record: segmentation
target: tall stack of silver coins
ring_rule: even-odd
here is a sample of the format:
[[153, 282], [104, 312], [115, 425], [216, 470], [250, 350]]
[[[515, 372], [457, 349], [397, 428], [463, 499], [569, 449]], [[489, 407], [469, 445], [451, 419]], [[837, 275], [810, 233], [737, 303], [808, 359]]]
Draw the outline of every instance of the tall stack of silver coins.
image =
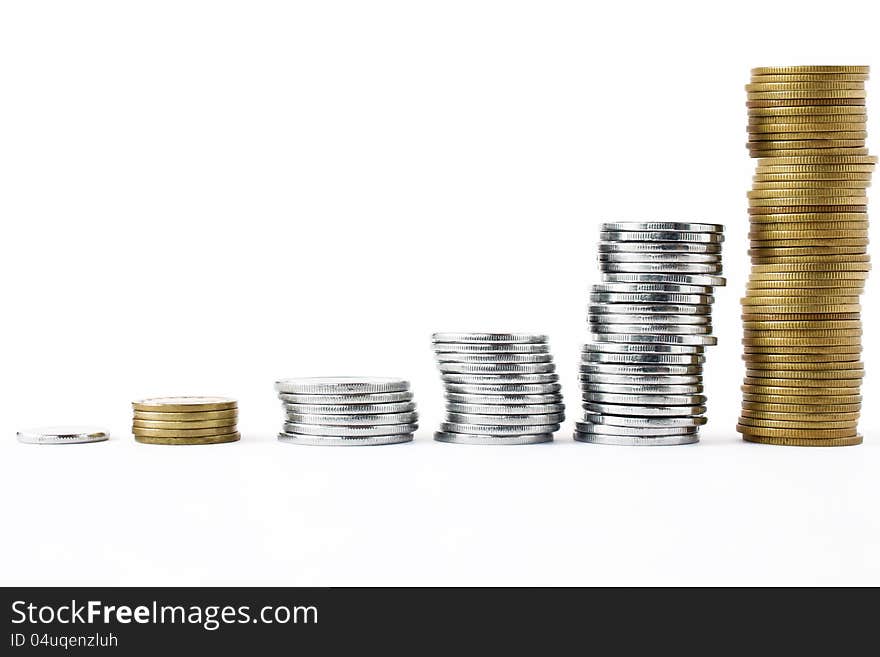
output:
[[283, 430], [278, 437], [281, 442], [305, 445], [363, 446], [397, 444], [411, 441], [418, 426], [418, 415], [408, 381], [390, 378], [331, 377], [283, 379], [276, 382], [275, 387], [285, 411], [285, 422]]
[[515, 333], [434, 333], [433, 347], [446, 391], [446, 420], [435, 434], [435, 440], [447, 443], [508, 445], [531, 444], [551, 441], [564, 418], [564, 406], [554, 362], [549, 350], [547, 336]]
[[580, 373], [585, 421], [576, 423], [575, 441], [621, 445], [676, 445], [698, 442], [698, 427], [706, 423], [702, 378], [705, 346], [717, 344], [712, 334], [711, 313], [714, 287], [723, 285], [721, 254], [723, 226], [716, 224], [668, 222], [624, 222], [602, 224], [598, 258], [603, 282], [592, 287], [588, 317], [592, 342], [583, 346]]

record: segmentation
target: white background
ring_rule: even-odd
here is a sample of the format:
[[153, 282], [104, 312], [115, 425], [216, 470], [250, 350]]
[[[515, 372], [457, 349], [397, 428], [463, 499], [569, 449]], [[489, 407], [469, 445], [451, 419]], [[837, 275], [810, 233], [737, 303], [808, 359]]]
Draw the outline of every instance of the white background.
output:
[[[862, 447], [839, 449], [777, 448], [744, 444], [735, 432], [741, 378], [739, 304], [748, 267], [746, 197], [754, 164], [745, 152], [745, 85], [751, 66], [817, 63], [878, 64], [878, 8], [872, 2], [738, 2], [723, 8], [702, 3], [477, 2], [194, 2], [4, 2], [0, 8], [0, 201], [4, 306], [0, 431], [0, 583], [24, 585], [703, 584], [880, 584], [880, 448], [877, 377], [866, 378]], [[727, 224], [726, 288], [718, 292], [715, 327], [721, 344], [709, 351], [706, 378], [710, 420], [696, 447], [620, 448], [574, 444], [569, 437], [579, 409], [576, 369], [585, 332], [587, 287], [598, 279], [594, 248], [603, 219], [707, 220]], [[549, 333], [571, 416], [553, 444], [517, 448], [451, 446], [431, 441], [443, 412], [442, 390], [429, 347], [436, 330], [501, 330]], [[272, 383], [279, 377], [339, 374], [401, 376], [411, 379], [423, 422], [414, 444], [380, 448], [341, 449], [286, 446], [274, 440], [283, 416]], [[128, 433], [132, 399], [170, 394], [221, 394], [240, 400], [242, 442], [194, 449], [137, 445]], [[17, 428], [60, 423], [100, 424], [115, 433], [108, 443], [67, 447], [28, 446], [15, 442]], [[872, 374], [878, 358], [876, 305], [865, 302], [865, 359]]]

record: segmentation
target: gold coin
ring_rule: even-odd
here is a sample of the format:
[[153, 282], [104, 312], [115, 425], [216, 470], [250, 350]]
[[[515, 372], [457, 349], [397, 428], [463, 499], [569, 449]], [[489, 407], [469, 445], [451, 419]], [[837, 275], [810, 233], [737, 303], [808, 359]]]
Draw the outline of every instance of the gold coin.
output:
[[[857, 288], [861, 291], [864, 287], [865, 281], [852, 279], [844, 281], [843, 280], [815, 280], [811, 281], [803, 280], [798, 282], [799, 287], [807, 289], [847, 287]], [[750, 280], [747, 284], [747, 290], [761, 290], [790, 289], [790, 282], [786, 281], [766, 280]]]
[[795, 156], [762, 158], [758, 165], [760, 167], [781, 167], [804, 166], [815, 166], [819, 165], [823, 167], [831, 166], [852, 165], [876, 165], [878, 161], [878, 156], [860, 155], [805, 155], [803, 156]]
[[750, 378], [759, 378], [772, 377], [783, 379], [798, 381], [852, 380], [860, 379], [864, 377], [864, 368], [858, 369], [854, 367], [850, 369], [795, 370], [786, 370], [788, 369], [777, 370], [769, 368], [764, 369], [756, 368], [747, 368], [746, 372], [746, 376]]
[[812, 81], [788, 80], [780, 82], [755, 81], [745, 85], [746, 92], [765, 92], [806, 91], [830, 91], [865, 90], [865, 84], [861, 81], [841, 81], [835, 80]]
[[[835, 321], [856, 320], [860, 320], [860, 313], [823, 313], [803, 314], [793, 317], [788, 313], [779, 314], [757, 313], [752, 312], [741, 314], [742, 321], [801, 321], [822, 320]], [[749, 308], [749, 310], [755, 310], [755, 308]]]
[[764, 147], [764, 142], [776, 142], [797, 141], [814, 140], [818, 141], [837, 140], [865, 140], [867, 137], [867, 132], [863, 130], [854, 129], [847, 131], [838, 130], [832, 131], [826, 131], [774, 132], [759, 132], [749, 131], [749, 140], [752, 145], [759, 148]]
[[795, 396], [788, 396], [773, 394], [756, 394], [744, 392], [742, 395], [743, 403], [759, 403], [780, 405], [821, 406], [847, 406], [860, 405], [862, 397], [856, 394], [852, 395], [823, 395], [809, 396], [805, 395]]
[[761, 444], [784, 446], [823, 447], [837, 447], [858, 445], [863, 442], [863, 438], [860, 434], [850, 438], [826, 439], [812, 439], [780, 437], [759, 436], [742, 432], [745, 441]]
[[759, 427], [783, 429], [794, 429], [805, 430], [818, 429], [822, 430], [827, 429], [849, 429], [856, 430], [859, 421], [825, 421], [813, 422], [802, 420], [785, 421], [754, 418], [747, 416], [741, 416], [739, 419], [739, 424], [749, 427]]
[[774, 205], [771, 201], [771, 206], [761, 207], [755, 207], [754, 203], [750, 203], [748, 210], [749, 216], [760, 215], [799, 214], [828, 213], [863, 213], [867, 211], [867, 205], [826, 205], [822, 204], [818, 205]]
[[[789, 388], [801, 391], [820, 391], [819, 394], [848, 394], [841, 391], [858, 391], [862, 383], [862, 379], [788, 379], [776, 377], [758, 377], [744, 377], [744, 385], [750, 386], [748, 392], [763, 392], [767, 395], [770, 391], [759, 389], [771, 387]], [[793, 394], [791, 393], [779, 393], [783, 394]]]
[[763, 171], [756, 173], [753, 177], [753, 184], [771, 183], [783, 184], [826, 183], [844, 183], [849, 182], [869, 186], [872, 180], [872, 173], [864, 172], [833, 172], [793, 173], [768, 173]]
[[744, 337], [749, 338], [767, 337], [782, 338], [835, 337], [858, 337], [862, 335], [862, 329], [858, 328], [850, 329], [784, 329], [766, 328], [752, 329], [744, 328]]
[[[867, 123], [859, 121], [847, 122], [823, 122], [794, 124], [790, 123], [758, 123], [750, 122], [747, 126], [747, 132], [752, 139], [776, 139], [783, 140], [820, 139], [854, 139], [865, 138], [867, 134], [862, 137], [856, 136], [840, 136], [843, 134], [855, 132], [856, 133], [867, 133]], [[805, 137], [809, 134], [817, 134], [817, 137]], [[795, 135], [790, 137], [783, 137], [777, 135]]]
[[237, 402], [231, 399], [219, 397], [206, 397], [192, 396], [190, 397], [166, 397], [145, 399], [132, 402], [132, 406], [136, 411], [159, 412], [188, 412], [211, 411], [228, 410], [237, 408]]
[[842, 125], [846, 126], [854, 124], [867, 125], [867, 111], [859, 113], [838, 115], [832, 114], [788, 116], [758, 116], [748, 115], [747, 127], [763, 127], [776, 125], [785, 126], [791, 126], [790, 130], [784, 129], [780, 131], [797, 131], [804, 130], [804, 126], [818, 126], [812, 129], [819, 131], [824, 131], [830, 129], [825, 126]]
[[856, 428], [836, 429], [800, 429], [788, 428], [784, 429], [763, 427], [757, 427], [738, 424], [736, 429], [740, 432], [755, 436], [767, 436], [781, 438], [791, 438], [807, 440], [824, 439], [835, 439], [855, 437], [856, 433]]
[[768, 361], [755, 360], [744, 356], [748, 369], [772, 369], [782, 371], [803, 373], [824, 372], [843, 372], [855, 369], [864, 371], [864, 364], [858, 359], [850, 361], [834, 361], [810, 362], [785, 360], [789, 357], [783, 355], [774, 357]]
[[770, 412], [805, 413], [819, 413], [823, 414], [860, 412], [862, 404], [783, 404], [743, 401], [742, 404], [743, 409]]
[[841, 190], [829, 190], [829, 193], [819, 193], [819, 190], [805, 190], [813, 193], [807, 194], [797, 194], [795, 190], [789, 190], [788, 194], [782, 196], [775, 194], [770, 190], [757, 190], [770, 196], [749, 196], [749, 203], [751, 208], [770, 207], [826, 206], [865, 206], [868, 200], [861, 190], [853, 190], [853, 194], [847, 195]]
[[854, 347], [862, 345], [860, 336], [850, 337], [831, 338], [825, 337], [805, 338], [747, 337], [742, 339], [742, 344], [747, 347], [771, 347], [794, 348], [814, 347], [831, 348], [836, 349], [840, 347]]
[[[868, 238], [830, 238], [826, 240], [816, 239], [792, 240], [750, 240], [750, 249], [771, 248], [785, 248], [798, 247], [803, 248], [815, 246], [838, 246], [858, 248], [864, 251], [868, 243]], [[819, 257], [807, 261], [819, 262], [830, 261], [828, 262], [838, 261], [847, 262], [851, 259], [847, 256], [838, 258], [832, 257], [823, 258]], [[795, 262], [804, 260], [798, 257]]]
[[858, 107], [864, 111], [866, 103], [865, 98], [793, 98], [789, 97], [757, 98], [747, 95], [748, 100], [745, 104], [750, 114], [753, 109], [775, 109], [792, 107], [803, 108], [822, 108], [827, 111], [837, 111], [837, 108], [850, 106]]
[[797, 156], [797, 151], [807, 151], [809, 155], [821, 155], [833, 149], [837, 150], [856, 149], [865, 147], [863, 139], [791, 139], [764, 143], [752, 142], [747, 142], [746, 146], [753, 157], [762, 158], [781, 156], [777, 151], [794, 151]]
[[813, 246], [808, 247], [790, 246], [782, 247], [753, 247], [748, 250], [748, 254], [755, 258], [785, 258], [800, 257], [803, 262], [819, 262], [821, 258], [831, 261], [845, 260], [834, 256], [847, 256], [846, 261], [860, 261], [867, 256], [865, 247]]
[[857, 320], [831, 321], [826, 320], [808, 321], [788, 320], [790, 321], [749, 321], [743, 323], [743, 329], [790, 330], [858, 330], [862, 330], [862, 322]]
[[[796, 256], [792, 257], [776, 256], [761, 257], [757, 256], [752, 256], [751, 261], [754, 265], [777, 264], [783, 264], [803, 261], [805, 257], [812, 261], [817, 261], [821, 258], [809, 256]], [[846, 261], [849, 256], [843, 255], [829, 255], [824, 258], [831, 261]], [[865, 250], [860, 248], [859, 250]]]
[[[862, 292], [861, 288], [814, 288], [787, 287], [783, 288], [747, 288], [747, 298], [759, 300], [754, 303], [758, 304], [765, 303], [765, 305], [770, 304], [785, 303], [791, 301], [795, 303], [820, 303], [820, 298], [833, 300], [839, 296], [857, 298]], [[769, 299], [766, 303], [760, 300]]]
[[133, 421], [134, 428], [171, 430], [182, 429], [187, 430], [210, 429], [221, 427], [234, 427], [236, 423], [236, 418], [227, 418], [208, 420], [180, 421], [164, 421], [139, 419], [136, 417]]
[[795, 190], [800, 191], [821, 189], [828, 190], [848, 189], [857, 190], [865, 194], [865, 190], [871, 185], [870, 181], [852, 180], [809, 180], [805, 181], [759, 181], [753, 182], [752, 187], [753, 191], [778, 191]]
[[773, 103], [765, 103], [747, 103], [749, 120], [757, 118], [800, 117], [807, 117], [811, 120], [818, 116], [831, 116], [836, 118], [832, 120], [840, 120], [836, 117], [849, 115], [866, 115], [866, 108], [864, 104], [822, 105], [809, 104], [789, 105], [780, 105]]
[[782, 240], [813, 240], [862, 239], [867, 240], [868, 236], [867, 229], [841, 228], [826, 225], [825, 227], [804, 229], [796, 228], [784, 228], [753, 226], [748, 235], [752, 241]]
[[[761, 273], [768, 274], [795, 274], [828, 272], [826, 273], [861, 272], [867, 272], [871, 269], [868, 263], [808, 263], [785, 265], [776, 265], [760, 266], [752, 268], [752, 275]], [[799, 276], [791, 278], [803, 278], [806, 276]]]
[[217, 411], [185, 412], [162, 412], [134, 411], [134, 419], [139, 420], [178, 421], [196, 421], [220, 419], [235, 419], [239, 416], [236, 408], [231, 410]]
[[836, 234], [835, 231], [858, 231], [859, 234], [842, 233], [839, 237], [855, 237], [864, 236], [869, 226], [868, 221], [814, 221], [797, 223], [789, 222], [782, 223], [770, 222], [751, 222], [749, 235], [762, 236], [769, 235], [769, 239], [779, 239], [789, 235], [795, 235], [802, 238], [819, 237], [829, 234]]
[[860, 417], [860, 412], [838, 413], [816, 413], [812, 412], [807, 414], [799, 413], [791, 413], [769, 412], [757, 410], [743, 409], [740, 412], [742, 417], [746, 417], [758, 419], [785, 421], [797, 420], [803, 418], [807, 418], [811, 421], [823, 422], [844, 421], [858, 421]]
[[816, 75], [821, 74], [834, 76], [840, 74], [857, 74], [868, 75], [870, 72], [870, 65], [798, 65], [794, 66], [774, 67], [756, 67], [751, 69], [752, 76], [771, 75], [792, 75], [811, 74]]
[[[843, 281], [851, 279], [864, 281], [869, 275], [869, 271], [825, 270], [792, 270], [792, 268], [804, 265], [817, 265], [821, 263], [794, 263], [783, 265], [769, 265], [755, 266], [750, 274], [750, 280], [805, 281], [836, 280]], [[870, 263], [832, 263], [825, 264], [825, 266], [864, 266], [870, 269]], [[788, 271], [753, 271], [759, 267], [785, 267]]]
[[867, 213], [802, 213], [780, 214], [776, 215], [772, 214], [756, 214], [750, 215], [749, 220], [752, 225], [767, 223], [818, 223], [831, 221], [838, 222], [849, 222], [853, 221], [862, 222], [868, 222], [868, 217]]
[[[741, 304], [744, 306], [771, 306], [780, 305], [803, 306], [834, 306], [857, 305], [860, 300], [859, 296], [838, 297], [834, 295], [823, 296], [819, 295], [805, 296], [801, 297], [790, 295], [760, 296], [756, 294], [751, 295], [741, 298]], [[833, 311], [829, 310], [828, 312], [850, 312], [850, 310], [844, 311]]]
[[847, 357], [851, 359], [860, 358], [862, 348], [860, 344], [856, 345], [797, 345], [787, 346], [783, 344], [779, 345], [755, 345], [743, 344], [743, 353], [749, 358], [767, 355], [801, 357], [806, 355], [824, 358], [830, 358], [834, 356]]
[[238, 441], [241, 437], [239, 432], [229, 434], [212, 436], [179, 438], [171, 437], [157, 437], [138, 435], [135, 436], [135, 440], [139, 443], [161, 445], [202, 445], [226, 443]]
[[[794, 100], [859, 99], [866, 98], [867, 94], [863, 84], [855, 83], [856, 88], [828, 88], [790, 89], [780, 88], [769, 90], [747, 90], [747, 97], [750, 101], [773, 100]], [[844, 85], [852, 83], [839, 83]]]
[[795, 386], [778, 386], [765, 383], [751, 384], [747, 383], [741, 386], [741, 391], [751, 395], [760, 395], [772, 397], [811, 397], [819, 398], [838, 397], [845, 398], [858, 397], [860, 386], [839, 387], [823, 386], [805, 387]]
[[230, 433], [229, 429], [233, 427], [216, 427], [196, 429], [170, 429], [148, 428], [133, 426], [132, 433], [137, 436], [182, 438], [193, 437], [202, 437], [213, 436], [226, 433]]
[[824, 73], [789, 73], [787, 74], [765, 74], [753, 75], [752, 77], [755, 82], [783, 82], [794, 81], [811, 82], [815, 81], [818, 82], [830, 80], [851, 82], [856, 81], [864, 81], [868, 79], [868, 73], [834, 73], [830, 74]]
[[842, 197], [841, 204], [853, 204], [850, 198], [854, 196], [864, 198], [866, 192], [864, 187], [854, 188], [830, 186], [801, 188], [785, 187], [778, 189], [753, 189], [746, 194], [749, 199], [768, 199], [810, 197]]
[[[794, 364], [823, 363], [821, 364], [840, 362], [850, 362], [861, 363], [860, 356], [858, 353], [850, 354], [835, 354], [831, 353], [809, 354], [799, 354], [779, 353], [756, 354], [743, 353], [743, 358], [751, 368], [758, 368], [757, 363], [775, 363], [794, 367]], [[845, 367], [852, 367], [851, 363]]]
[[867, 156], [869, 151], [867, 147], [860, 147], [832, 148], [813, 148], [809, 149], [797, 148], [782, 148], [778, 150], [761, 151], [757, 149], [749, 148], [750, 153], [750, 157], [758, 159], [766, 159], [772, 157], [793, 157], [816, 156], [820, 157], [839, 156]]

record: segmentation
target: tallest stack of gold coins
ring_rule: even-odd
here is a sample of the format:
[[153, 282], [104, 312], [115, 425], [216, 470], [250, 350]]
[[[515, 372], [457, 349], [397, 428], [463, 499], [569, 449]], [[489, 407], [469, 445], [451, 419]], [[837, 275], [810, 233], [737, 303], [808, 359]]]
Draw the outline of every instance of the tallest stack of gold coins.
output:
[[861, 443], [857, 428], [861, 402], [860, 385], [862, 380], [860, 298], [870, 266], [867, 250], [867, 189], [876, 158], [869, 156], [865, 146], [866, 132], [865, 84], [869, 66], [795, 66], [753, 69], [748, 91], [748, 151], [759, 160], [753, 186], [749, 193], [751, 274], [743, 303], [745, 379], [739, 431], [747, 441], [781, 445], [838, 446]]

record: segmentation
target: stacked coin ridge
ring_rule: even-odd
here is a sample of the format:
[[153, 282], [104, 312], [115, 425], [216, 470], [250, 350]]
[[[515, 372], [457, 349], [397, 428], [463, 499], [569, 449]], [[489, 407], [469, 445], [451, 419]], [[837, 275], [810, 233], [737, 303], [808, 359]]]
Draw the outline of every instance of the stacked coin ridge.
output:
[[584, 346], [580, 368], [584, 421], [576, 423], [575, 440], [582, 442], [621, 445], [676, 445], [698, 442], [698, 427], [706, 422], [702, 377], [705, 347], [717, 343], [712, 333], [711, 314], [714, 287], [723, 285], [721, 254], [723, 225], [702, 223], [657, 221], [603, 223], [598, 258], [603, 281], [593, 286], [590, 297], [588, 321], [593, 340]]
[[435, 333], [432, 338], [434, 352], [445, 388], [446, 400], [446, 420], [435, 434], [435, 440], [448, 443], [510, 445], [550, 442], [564, 419], [564, 404], [554, 362], [549, 350], [547, 336], [521, 333]]
[[132, 431], [137, 441], [142, 443], [168, 445], [200, 445], [233, 442], [241, 439], [237, 429], [238, 409], [236, 400], [219, 397], [189, 397], [183, 396], [145, 399], [133, 402], [134, 415]]
[[278, 437], [280, 441], [300, 445], [344, 446], [386, 445], [410, 442], [418, 426], [418, 417], [409, 382], [401, 379], [361, 377], [285, 378], [276, 382], [275, 387], [285, 411], [285, 425]]
[[866, 144], [865, 82], [869, 72], [868, 66], [797, 66], [753, 69], [747, 89], [749, 152], [759, 160], [749, 197], [751, 276], [742, 302], [746, 369], [741, 416], [737, 428], [746, 441], [782, 445], [837, 446], [857, 444], [863, 440], [857, 431], [862, 376], [860, 298], [869, 270], [867, 192], [876, 158], [868, 155]]

